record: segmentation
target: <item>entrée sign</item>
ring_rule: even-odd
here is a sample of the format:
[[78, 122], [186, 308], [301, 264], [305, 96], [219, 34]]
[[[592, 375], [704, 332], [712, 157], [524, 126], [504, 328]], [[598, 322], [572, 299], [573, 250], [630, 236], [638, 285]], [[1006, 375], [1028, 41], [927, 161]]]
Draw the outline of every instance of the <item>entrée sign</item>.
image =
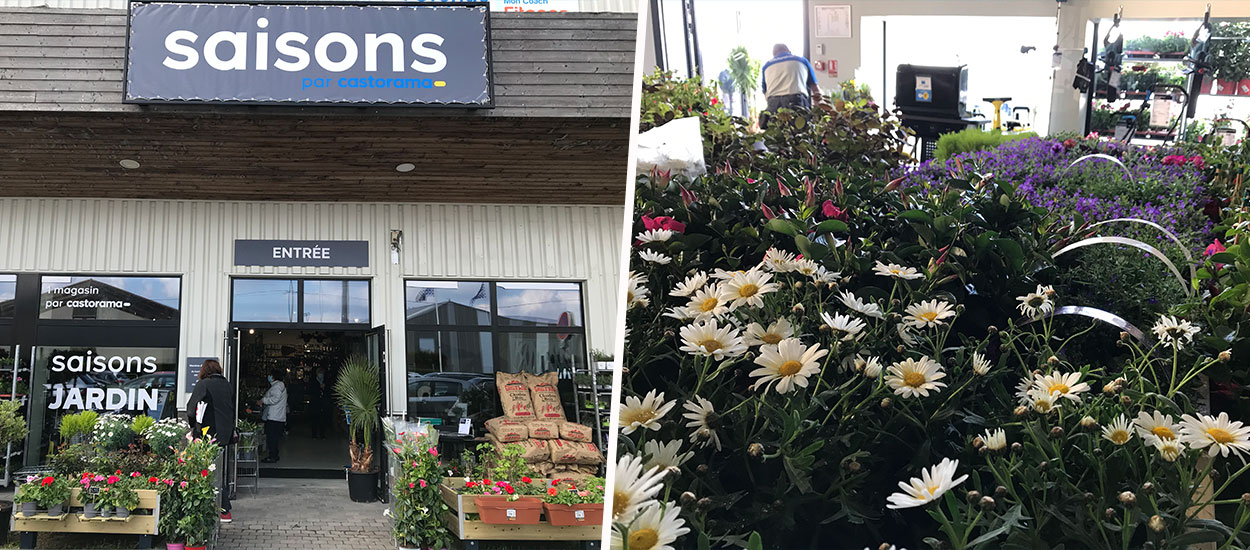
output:
[[369, 263], [368, 241], [317, 241], [295, 240], [235, 240], [235, 266], [242, 266], [338, 267], [368, 267]]

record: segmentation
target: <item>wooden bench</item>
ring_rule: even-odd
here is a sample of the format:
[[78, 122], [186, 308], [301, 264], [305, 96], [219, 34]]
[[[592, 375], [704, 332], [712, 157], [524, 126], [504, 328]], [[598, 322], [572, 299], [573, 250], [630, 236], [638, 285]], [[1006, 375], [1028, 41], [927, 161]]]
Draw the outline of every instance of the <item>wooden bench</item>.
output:
[[139, 537], [137, 549], [152, 549], [153, 537], [157, 534], [160, 516], [160, 501], [158, 492], [154, 490], [138, 490], [139, 506], [128, 518], [95, 518], [87, 519], [82, 516], [83, 504], [79, 498], [82, 489], [72, 489], [68, 511], [60, 516], [51, 517], [43, 514], [30, 517], [24, 516], [15, 506], [12, 521], [12, 531], [20, 533], [20, 548], [24, 550], [35, 549], [38, 533], [80, 533], [130, 535], [135, 535]]
[[473, 495], [458, 494], [445, 480], [440, 486], [441, 496], [451, 509], [444, 519], [449, 528], [465, 545], [465, 550], [479, 550], [479, 541], [581, 541], [583, 550], [597, 550], [601, 547], [602, 525], [554, 526], [544, 520], [538, 524], [516, 525], [492, 524], [473, 519], [467, 519], [467, 514], [478, 514]]

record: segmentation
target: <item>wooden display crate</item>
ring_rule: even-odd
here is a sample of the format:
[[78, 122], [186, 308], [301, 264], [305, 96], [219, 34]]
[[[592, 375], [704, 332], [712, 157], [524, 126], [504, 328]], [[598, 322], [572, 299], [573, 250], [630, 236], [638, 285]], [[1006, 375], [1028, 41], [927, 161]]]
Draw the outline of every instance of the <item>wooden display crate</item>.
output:
[[28, 518], [22, 515], [18, 507], [14, 507], [14, 514], [12, 520], [12, 530], [21, 533], [21, 549], [35, 548], [37, 533], [44, 532], [109, 534], [132, 535], [139, 536], [138, 548], [151, 548], [153, 536], [157, 534], [160, 514], [159, 493], [154, 490], [138, 490], [139, 507], [126, 518], [83, 518], [80, 511], [74, 511], [75, 507], [80, 509], [84, 506], [79, 497], [82, 489], [72, 489], [68, 512], [56, 517], [49, 517], [43, 514]]
[[584, 550], [596, 550], [601, 547], [602, 525], [568, 526], [554, 526], [546, 521], [545, 512], [541, 523], [530, 525], [515, 525], [489, 524], [476, 519], [468, 519], [466, 515], [478, 513], [474, 500], [474, 495], [460, 495], [445, 479], [439, 488], [443, 499], [451, 509], [445, 516], [444, 520], [450, 530], [465, 543], [465, 550], [478, 550], [478, 541], [581, 541]]

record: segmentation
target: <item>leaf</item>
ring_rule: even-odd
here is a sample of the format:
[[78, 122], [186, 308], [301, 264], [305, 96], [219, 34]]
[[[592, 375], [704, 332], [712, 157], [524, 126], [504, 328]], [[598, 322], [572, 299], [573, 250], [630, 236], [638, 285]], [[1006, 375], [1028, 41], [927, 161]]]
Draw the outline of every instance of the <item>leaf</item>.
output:
[[1018, 271], [1022, 269], [1025, 258], [1023, 250], [1019, 243], [1009, 239], [993, 239], [993, 242], [999, 251], [1008, 261], [1014, 270]]
[[1235, 255], [1229, 252], [1225, 251], [1214, 254], [1211, 257], [1211, 261], [1215, 263], [1232, 264], [1236, 262], [1237, 258]]
[[920, 210], [908, 210], [898, 214], [899, 218], [915, 221], [923, 222], [930, 225], [933, 221], [932, 216], [928, 213]]
[[805, 235], [796, 235], [794, 238], [796, 246], [805, 258], [817, 261], [824, 259], [828, 255], [829, 251], [827, 246], [810, 241]]
[[762, 539], [761, 535], [757, 532], [753, 531], [748, 540], [747, 550], [763, 550], [763, 546]]
[[697, 544], [697, 550], [710, 550], [710, 540], [705, 532], [700, 531]]
[[794, 485], [801, 493], [806, 494], [812, 492], [811, 478], [810, 471], [814, 458], [809, 456], [808, 457], [796, 458], [788, 456], [783, 458], [784, 468]]
[[849, 231], [849, 226], [844, 222], [834, 219], [830, 219], [822, 222], [817, 225], [815, 230], [817, 234], [826, 233], [843, 233]]
[[972, 548], [984, 543], [990, 542], [1002, 535], [1022, 526], [1025, 518], [1022, 505], [1017, 504], [1013, 507], [999, 519], [1003, 524], [985, 533], [968, 543], [968, 547]]
[[779, 218], [775, 218], [768, 221], [765, 225], [765, 227], [775, 232], [783, 233], [790, 236], [794, 236], [798, 234], [798, 230], [793, 223], [787, 220]]

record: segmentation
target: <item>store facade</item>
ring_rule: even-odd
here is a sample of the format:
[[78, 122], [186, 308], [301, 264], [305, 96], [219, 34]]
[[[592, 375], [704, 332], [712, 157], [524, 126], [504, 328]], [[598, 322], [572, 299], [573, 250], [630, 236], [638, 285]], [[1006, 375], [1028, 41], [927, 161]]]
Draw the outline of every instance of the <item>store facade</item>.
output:
[[[0, 392], [28, 395], [32, 435], [13, 465], [38, 464], [55, 441], [59, 416], [88, 408], [164, 417], [184, 408], [200, 362], [219, 358], [238, 382], [241, 409], [247, 408], [267, 373], [282, 371], [297, 403], [311, 403], [301, 386], [349, 355], [365, 354], [381, 363], [386, 413], [407, 418], [490, 417], [493, 400], [470, 399], [496, 372], [585, 370], [593, 350], [615, 350], [635, 13], [491, 14], [486, 24], [485, 79], [455, 90], [455, 82], [427, 89], [452, 96], [395, 107], [395, 88], [337, 89], [353, 97], [302, 97], [298, 102], [265, 101], [266, 90], [219, 88], [187, 104], [159, 86], [145, 88], [125, 55], [137, 26], [124, 11], [0, 7], [0, 36], [18, 44], [0, 63], [18, 89], [0, 92], [0, 122], [7, 130], [0, 152], [0, 359]], [[212, 75], [207, 80], [183, 79], [177, 86], [224, 85]], [[267, 14], [265, 26], [282, 18]]]

